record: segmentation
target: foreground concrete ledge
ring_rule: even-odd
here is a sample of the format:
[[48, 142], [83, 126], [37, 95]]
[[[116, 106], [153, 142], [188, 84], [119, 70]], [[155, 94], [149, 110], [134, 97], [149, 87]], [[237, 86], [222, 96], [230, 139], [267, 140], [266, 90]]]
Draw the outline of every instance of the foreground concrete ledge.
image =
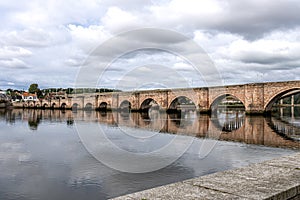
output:
[[293, 199], [300, 199], [300, 152], [292, 155], [282, 157], [256, 164], [252, 164], [246, 167], [216, 173], [180, 182], [154, 188], [135, 193], [114, 198], [114, 200], [151, 199], [177, 199], [249, 199], [270, 199], [274, 200]]

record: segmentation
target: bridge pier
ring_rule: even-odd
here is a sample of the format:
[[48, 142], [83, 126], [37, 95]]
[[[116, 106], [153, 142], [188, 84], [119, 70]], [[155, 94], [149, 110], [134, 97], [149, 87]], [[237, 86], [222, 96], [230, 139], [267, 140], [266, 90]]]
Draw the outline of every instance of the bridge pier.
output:
[[198, 108], [200, 109], [196, 109], [196, 112], [202, 114], [211, 114], [212, 112], [212, 110], [210, 109], [204, 109]]
[[246, 115], [265, 115], [269, 113], [270, 112], [268, 112], [264, 110], [245, 110]]

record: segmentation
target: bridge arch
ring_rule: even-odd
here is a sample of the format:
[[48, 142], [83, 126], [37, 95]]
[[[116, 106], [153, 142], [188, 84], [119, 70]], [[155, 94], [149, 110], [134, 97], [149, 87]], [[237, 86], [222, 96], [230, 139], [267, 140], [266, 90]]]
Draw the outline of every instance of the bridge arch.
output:
[[51, 108], [54, 108], [52, 109], [56, 108], [56, 103], [52, 103]]
[[139, 109], [141, 110], [139, 111], [148, 111], [150, 108], [159, 110], [160, 105], [152, 98], [148, 98], [144, 100], [141, 104]]
[[99, 105], [99, 110], [103, 111], [107, 111], [108, 107], [108, 103], [106, 102], [101, 102]]
[[79, 106], [79, 104], [77, 103], [73, 103], [72, 108], [72, 110], [77, 110]]
[[93, 107], [92, 103], [87, 103], [84, 108], [86, 110], [90, 111], [94, 108]]
[[60, 107], [62, 109], [66, 109], [67, 105], [66, 103], [62, 103]]
[[300, 88], [298, 87], [295, 88], [285, 89], [278, 92], [269, 98], [265, 105], [264, 110], [268, 112], [269, 111], [271, 111], [272, 107], [274, 104], [276, 102], [283, 96], [291, 92], [296, 91], [294, 92], [299, 91], [300, 94]]
[[228, 94], [223, 94], [216, 97], [212, 102], [209, 107], [211, 111], [215, 110], [218, 106], [224, 99], [230, 99], [225, 103], [224, 101], [224, 106], [228, 105], [229, 106], [237, 104], [238, 106], [243, 108], [244, 109], [246, 108], [245, 104], [241, 99], [234, 95], [227, 93]]
[[197, 108], [195, 102], [188, 97], [184, 96], [178, 96], [173, 99], [168, 107], [168, 110], [171, 111], [179, 111], [179, 110], [183, 111], [196, 110]]
[[131, 110], [131, 106], [132, 106], [131, 102], [127, 100], [123, 100], [125, 101], [122, 101], [119, 107], [120, 110], [122, 111], [122, 110], [126, 111], [127, 110]]
[[34, 108], [35, 106], [33, 102], [30, 102], [29, 105], [30, 108]]
[[48, 104], [46, 103], [44, 103], [42, 107], [45, 109], [46, 108], [48, 108]]

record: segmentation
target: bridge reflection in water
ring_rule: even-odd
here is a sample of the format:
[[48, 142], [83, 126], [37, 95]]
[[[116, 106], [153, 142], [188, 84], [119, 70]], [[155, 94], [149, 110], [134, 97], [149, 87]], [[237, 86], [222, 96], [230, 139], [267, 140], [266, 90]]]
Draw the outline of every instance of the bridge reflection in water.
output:
[[220, 109], [212, 115], [205, 115], [199, 114], [194, 111], [174, 113], [170, 114], [160, 112], [157, 110], [150, 110], [144, 113], [131, 112], [111, 112], [79, 111], [73, 112], [69, 110], [65, 111], [53, 110], [34, 110], [30, 109], [26, 110], [17, 109], [8, 111], [0, 110], [0, 117], [5, 119], [8, 123], [14, 123], [15, 120], [28, 121], [28, 127], [33, 130], [38, 129], [39, 124], [46, 122], [65, 123], [69, 126], [72, 126], [76, 120], [87, 122], [91, 121], [106, 124], [110, 126], [127, 127], [157, 131], [163, 133], [180, 134], [203, 138], [213, 138], [221, 140], [241, 142], [243, 143], [279, 147], [300, 149], [300, 107], [295, 107], [292, 112], [290, 107], [286, 107], [282, 112], [276, 112], [271, 116], [267, 117], [259, 116], [246, 116], [244, 111], [239, 109]]
[[296, 140], [300, 142], [300, 107], [290, 106], [286, 107], [283, 107], [275, 108], [272, 117], [269, 121], [270, 125], [276, 132], [284, 137], [290, 138]]

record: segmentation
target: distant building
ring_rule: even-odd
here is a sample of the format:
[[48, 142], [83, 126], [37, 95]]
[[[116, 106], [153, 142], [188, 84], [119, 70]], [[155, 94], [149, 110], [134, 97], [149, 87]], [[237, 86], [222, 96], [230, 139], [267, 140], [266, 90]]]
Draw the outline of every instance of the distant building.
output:
[[48, 93], [46, 97], [44, 98], [47, 99], [66, 99], [67, 95], [68, 94], [64, 91], [57, 91], [59, 92], [54, 92]]
[[25, 91], [22, 95], [22, 100], [26, 102], [27, 101], [38, 101], [37, 95], [35, 94], [30, 93], [26, 92]]
[[0, 94], [6, 94], [6, 91], [4, 91], [0, 90]]

